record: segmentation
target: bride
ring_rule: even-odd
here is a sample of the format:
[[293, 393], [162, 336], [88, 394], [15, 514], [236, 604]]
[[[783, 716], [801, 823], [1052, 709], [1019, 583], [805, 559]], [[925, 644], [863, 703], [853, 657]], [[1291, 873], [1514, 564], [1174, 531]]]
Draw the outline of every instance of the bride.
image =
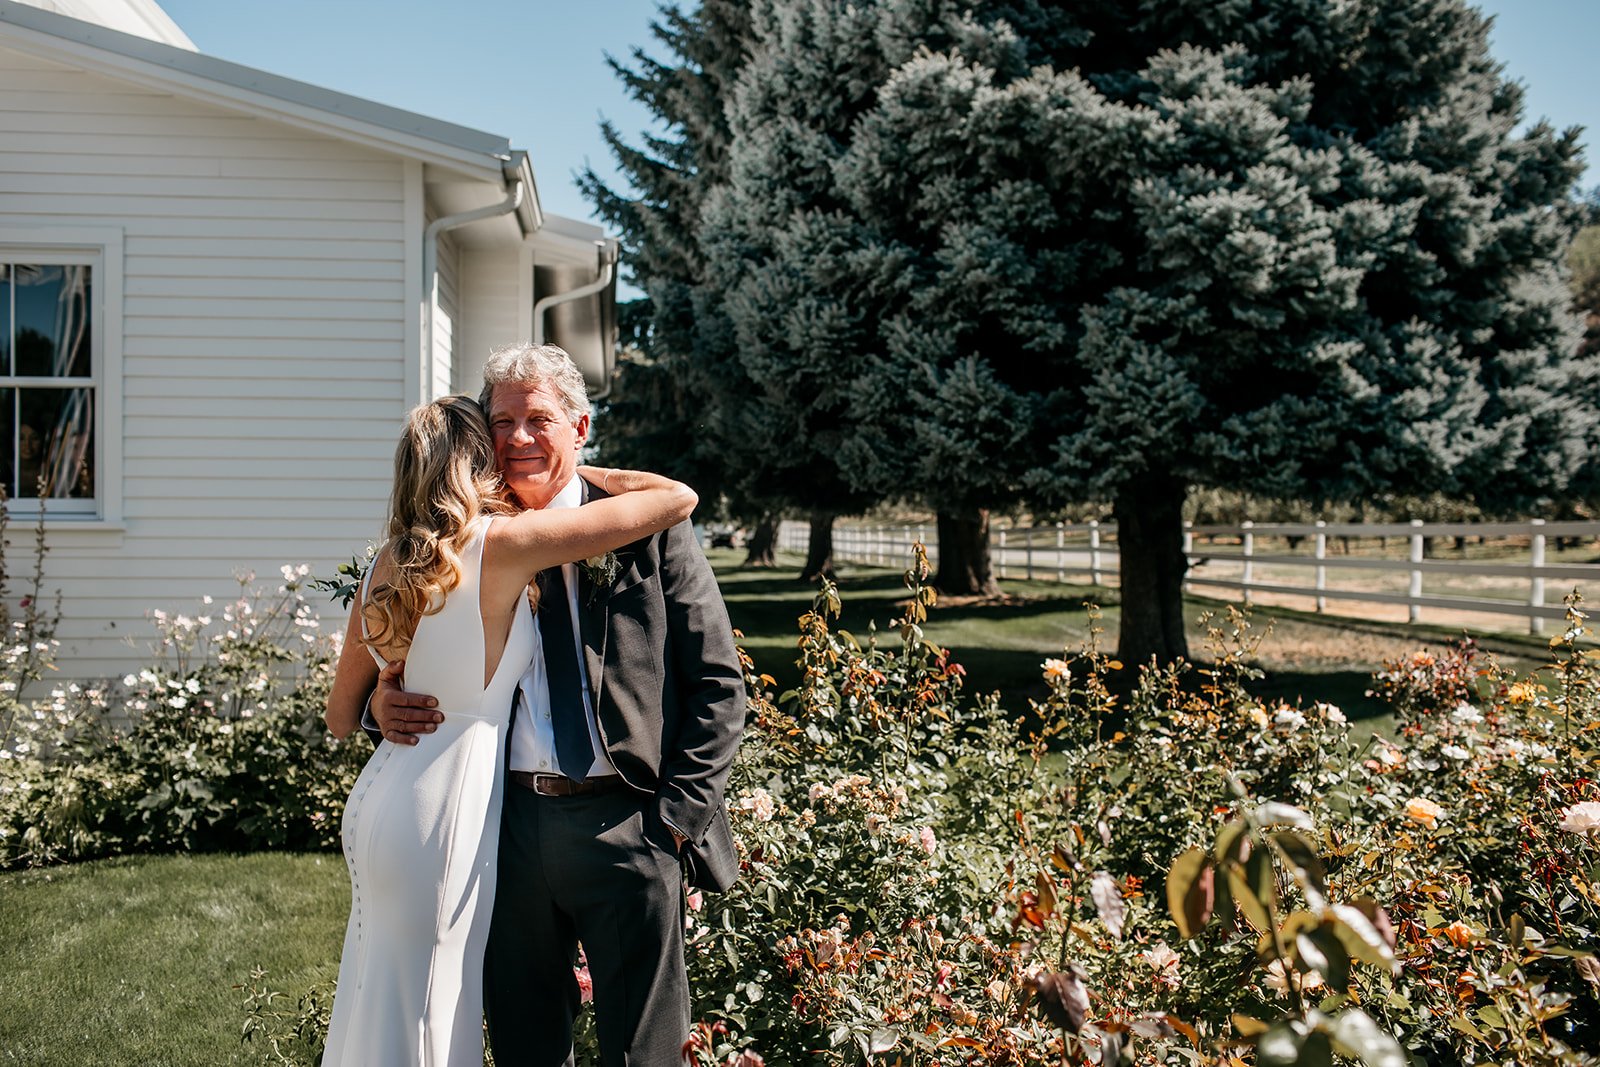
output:
[[382, 668], [392, 673], [402, 660], [406, 688], [435, 695], [444, 721], [412, 746], [382, 741], [351, 790], [341, 831], [352, 884], [352, 901], [326, 1049], [324, 1067], [421, 1065], [474, 1067], [482, 1061], [483, 960], [493, 903], [507, 736], [518, 680], [539, 652], [528, 589], [540, 570], [604, 554], [687, 519], [698, 499], [687, 486], [653, 474], [580, 467], [579, 474], [613, 495], [570, 509], [519, 512], [503, 499], [490, 431], [478, 405], [466, 397], [448, 397], [412, 411], [397, 450], [387, 534], [354, 603], [325, 718], [333, 735], [343, 738], [359, 726], [363, 702]]

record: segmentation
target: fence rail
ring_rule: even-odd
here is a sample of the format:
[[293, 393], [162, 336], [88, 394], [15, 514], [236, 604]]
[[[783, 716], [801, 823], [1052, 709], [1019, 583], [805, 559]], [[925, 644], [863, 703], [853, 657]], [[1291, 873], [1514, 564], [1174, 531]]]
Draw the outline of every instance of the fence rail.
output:
[[[1190, 567], [1184, 587], [1239, 591], [1247, 604], [1258, 593], [1311, 597], [1318, 612], [1327, 611], [1329, 600], [1405, 605], [1410, 622], [1420, 621], [1423, 608], [1506, 615], [1528, 619], [1531, 633], [1542, 633], [1546, 620], [1565, 616], [1561, 603], [1546, 603], [1547, 582], [1570, 583], [1582, 589], [1600, 589], [1600, 563], [1546, 562], [1551, 541], [1600, 542], [1600, 522], [1534, 520], [1515, 523], [1428, 523], [1417, 520], [1406, 523], [1250, 523], [1185, 527], [1184, 548]], [[1022, 527], [995, 525], [990, 535], [991, 560], [998, 577], [1118, 585], [1120, 559], [1113, 522]], [[835, 559], [893, 566], [903, 565], [914, 542], [921, 541], [936, 564], [938, 555], [935, 532], [928, 525], [836, 524], [832, 541]], [[1431, 558], [1430, 545], [1444, 538], [1526, 542], [1525, 561]], [[779, 527], [779, 548], [804, 552], [809, 534], [808, 524], [788, 520]], [[1405, 558], [1371, 553], [1373, 542], [1381, 554], [1391, 539], [1404, 540]], [[1424, 590], [1424, 576], [1466, 589], [1453, 592]], [[1404, 592], [1380, 587], [1383, 579], [1405, 575]], [[1330, 572], [1348, 577], [1347, 583], [1329, 585]], [[1258, 550], [1262, 541], [1272, 542], [1267, 551]]]

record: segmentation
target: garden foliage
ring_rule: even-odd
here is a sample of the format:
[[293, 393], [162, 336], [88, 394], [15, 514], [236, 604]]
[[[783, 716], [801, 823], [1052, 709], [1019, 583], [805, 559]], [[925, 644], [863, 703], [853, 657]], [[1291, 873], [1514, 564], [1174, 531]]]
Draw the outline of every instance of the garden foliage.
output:
[[[747, 661], [753, 716], [728, 792], [744, 872], [731, 892], [687, 898], [687, 947], [699, 1018], [689, 1055], [697, 1065], [912, 1063], [1007, 1065], [1071, 1063], [1256, 1064], [1594, 1064], [1600, 1029], [1600, 785], [1594, 774], [1600, 729], [1595, 655], [1576, 596], [1547, 669], [1513, 678], [1472, 645], [1400, 658], [1376, 675], [1373, 690], [1395, 708], [1397, 729], [1358, 746], [1338, 707], [1260, 701], [1247, 692], [1260, 633], [1238, 612], [1212, 619], [1210, 660], [1129, 673], [1096, 644], [1042, 664], [1049, 695], [1022, 710], [967, 692], [963, 668], [921, 631], [934, 599], [920, 551], [907, 577], [906, 610], [886, 630], [838, 631], [839, 591], [827, 584], [799, 625], [800, 684], [782, 695]], [[0, 780], [0, 842], [7, 865], [172, 848], [334, 847], [343, 800], [368, 746], [330, 742], [317, 721], [332, 650], [305, 613], [300, 573], [287, 570], [282, 585], [191, 616], [157, 616], [160, 637], [151, 666], [110, 689], [10, 700]], [[278, 993], [252, 975], [246, 1004], [250, 1045], [275, 1062], [310, 1062], [323, 1035], [326, 988]]]
[[1593, 779], [1597, 715], [1593, 656], [1578, 647], [1583, 621], [1576, 605], [1550, 670], [1513, 680], [1470, 646], [1393, 663], [1375, 682], [1400, 715], [1397, 735], [1357, 747], [1339, 708], [1260, 703], [1245, 690], [1259, 636], [1238, 613], [1212, 621], [1212, 663], [1145, 671], [1122, 699], [1105, 682], [1124, 668], [1095, 649], [1044, 664], [1052, 695], [1020, 718], [963, 693], [960, 667], [922, 640], [918, 622], [929, 595], [913, 570], [909, 610], [893, 640], [859, 639], [830, 630], [831, 589], [802, 622], [802, 686], [776, 702], [761, 698], [731, 799], [746, 867], [741, 883], [690, 913], [691, 969], [703, 1007], [773, 1062], [862, 1062], [872, 1057], [947, 1063], [1242, 1063], [1327, 1063], [1335, 1053], [1373, 1063], [1582, 1063], [1600, 1038], [1600, 974], [1592, 953], [1600, 933], [1600, 791]]
[[[753, 718], [728, 794], [744, 868], [731, 892], [687, 899], [689, 965], [700, 1018], [685, 1052], [695, 1067], [758, 1067], [765, 1064], [1332, 1064], [1592, 1064], [1600, 1032], [1600, 848], [1600, 787], [1592, 777], [1599, 724], [1594, 653], [1580, 647], [1584, 620], [1576, 602], [1549, 669], [1512, 678], [1470, 645], [1396, 660], [1373, 683], [1397, 711], [1396, 733], [1357, 746], [1338, 707], [1260, 702], [1246, 691], [1261, 634], [1238, 612], [1211, 621], [1211, 662], [1144, 671], [1123, 697], [1107, 683], [1126, 669], [1094, 647], [1043, 664], [1050, 695], [1020, 714], [965, 691], [963, 669], [920, 628], [934, 599], [920, 555], [909, 574], [906, 612], [886, 632], [837, 631], [838, 590], [827, 585], [800, 623], [800, 686], [779, 696], [747, 661]], [[287, 1038], [305, 1021], [292, 1015], [278, 1023]]]
[[305, 568], [283, 567], [282, 583], [259, 587], [253, 574], [240, 575], [238, 595], [228, 604], [205, 600], [192, 615], [153, 611], [150, 665], [117, 681], [94, 687], [65, 682], [38, 694], [54, 664], [53, 615], [12, 621], [16, 637], [0, 689], [0, 834], [0, 868], [137, 852], [334, 848], [344, 802], [371, 748], [362, 736], [342, 743], [329, 736], [321, 718], [341, 635], [324, 633], [304, 594]]

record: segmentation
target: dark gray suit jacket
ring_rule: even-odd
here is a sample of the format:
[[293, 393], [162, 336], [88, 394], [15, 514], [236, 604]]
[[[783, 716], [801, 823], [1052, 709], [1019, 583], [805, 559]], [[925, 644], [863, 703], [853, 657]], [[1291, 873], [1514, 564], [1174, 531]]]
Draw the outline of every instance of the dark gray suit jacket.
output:
[[[744, 680], [726, 609], [710, 567], [687, 520], [662, 533], [635, 542], [616, 552], [622, 570], [610, 587], [596, 587], [580, 564], [577, 599], [591, 697], [608, 756], [628, 786], [654, 796], [658, 815], [689, 836], [684, 848], [691, 886], [723, 891], [738, 877], [738, 862], [724, 803], [724, 790], [746, 718]], [[609, 495], [585, 482], [585, 500]]]

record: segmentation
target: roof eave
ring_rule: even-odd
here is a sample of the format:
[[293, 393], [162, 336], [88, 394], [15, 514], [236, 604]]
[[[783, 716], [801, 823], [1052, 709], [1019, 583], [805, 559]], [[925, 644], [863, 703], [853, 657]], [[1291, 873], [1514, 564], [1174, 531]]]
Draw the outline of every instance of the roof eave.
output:
[[221, 102], [242, 112], [452, 169], [480, 179], [501, 183], [515, 155], [505, 138], [340, 93], [7, 0], [0, 0], [0, 44], [14, 45], [58, 62], [80, 65], [144, 87]]

